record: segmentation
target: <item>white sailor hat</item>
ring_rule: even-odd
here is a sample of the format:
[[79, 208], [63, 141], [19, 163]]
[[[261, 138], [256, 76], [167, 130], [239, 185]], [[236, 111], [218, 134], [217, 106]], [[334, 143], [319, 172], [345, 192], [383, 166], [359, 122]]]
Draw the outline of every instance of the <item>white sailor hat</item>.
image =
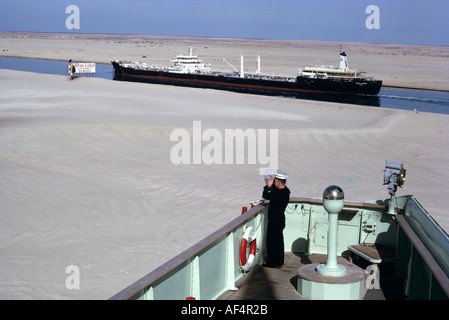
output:
[[287, 176], [286, 172], [279, 170], [277, 170], [275, 174], [275, 178], [283, 180], [286, 180], [288, 176]]

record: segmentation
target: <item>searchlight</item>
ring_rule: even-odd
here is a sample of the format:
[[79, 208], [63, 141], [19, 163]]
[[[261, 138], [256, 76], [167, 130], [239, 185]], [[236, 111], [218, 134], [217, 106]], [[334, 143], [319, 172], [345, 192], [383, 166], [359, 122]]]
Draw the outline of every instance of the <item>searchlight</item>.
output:
[[394, 215], [396, 214], [395, 210], [396, 194], [397, 188], [403, 186], [405, 182], [406, 173], [406, 169], [404, 168], [402, 163], [394, 162], [388, 162], [387, 160], [384, 172], [384, 185], [388, 185], [388, 190], [391, 197], [388, 206], [388, 213]]

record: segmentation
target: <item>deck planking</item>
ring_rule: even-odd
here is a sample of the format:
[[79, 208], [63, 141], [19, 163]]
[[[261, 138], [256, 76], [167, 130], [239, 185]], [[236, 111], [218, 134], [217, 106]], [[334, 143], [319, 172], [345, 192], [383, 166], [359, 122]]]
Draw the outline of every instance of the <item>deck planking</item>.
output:
[[[220, 299], [235, 300], [307, 300], [298, 293], [296, 289], [297, 279], [297, 269], [304, 265], [312, 263], [326, 263], [327, 255], [319, 254], [306, 255], [305, 253], [290, 253], [285, 253], [284, 264], [281, 268], [262, 268], [250, 279], [236, 291], [228, 291], [221, 296]], [[350, 264], [350, 262], [344, 258], [338, 256], [337, 261], [341, 264]]]

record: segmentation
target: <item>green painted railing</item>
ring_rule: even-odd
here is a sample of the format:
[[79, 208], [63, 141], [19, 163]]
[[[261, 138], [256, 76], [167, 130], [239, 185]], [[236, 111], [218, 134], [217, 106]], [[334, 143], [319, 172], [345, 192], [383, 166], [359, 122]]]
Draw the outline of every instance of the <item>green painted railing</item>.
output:
[[[449, 241], [447, 235], [413, 196], [397, 197], [398, 215], [388, 215], [385, 205], [388, 200], [372, 202], [345, 202], [344, 208], [339, 215], [337, 249], [339, 255], [349, 254], [348, 247], [355, 244], [368, 243], [382, 244], [397, 250], [396, 273], [405, 277], [408, 287], [404, 288], [405, 294], [411, 298], [440, 299], [449, 296], [448, 259]], [[184, 300], [188, 298], [211, 300], [220, 297], [226, 290], [236, 290], [236, 284], [251, 276], [243, 271], [240, 264], [240, 246], [244, 232], [249, 225], [256, 230], [257, 251], [254, 266], [261, 265], [265, 252], [265, 236], [268, 205], [261, 204], [254, 207], [207, 237], [115, 295], [110, 299]], [[286, 227], [284, 231], [285, 250], [291, 252], [320, 253], [327, 254], [327, 214], [322, 205], [322, 200], [303, 198], [292, 198], [286, 209]], [[427, 275], [424, 281], [419, 275], [423, 272]]]
[[[115, 295], [110, 299], [145, 299], [168, 300], [184, 299], [191, 297], [198, 299], [215, 299], [227, 290], [235, 289], [235, 282], [244, 275], [240, 269], [239, 258], [239, 248], [243, 233], [247, 226], [251, 226], [257, 230], [256, 240], [259, 248], [262, 241], [266, 211], [266, 207], [262, 205], [257, 205], [239, 216], [229, 223], [147, 275]], [[255, 264], [261, 264], [261, 254], [257, 253]]]

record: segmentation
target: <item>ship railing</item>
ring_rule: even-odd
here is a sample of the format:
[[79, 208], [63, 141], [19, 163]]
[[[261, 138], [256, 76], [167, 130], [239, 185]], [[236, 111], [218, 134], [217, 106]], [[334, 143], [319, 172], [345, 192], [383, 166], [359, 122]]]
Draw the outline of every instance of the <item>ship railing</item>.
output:
[[410, 299], [416, 300], [435, 299], [449, 299], [449, 236], [447, 231], [437, 222], [414, 196], [409, 196], [406, 198], [402, 198], [405, 203], [403, 213], [396, 217], [399, 227], [398, 242], [398, 246], [401, 246], [407, 250], [398, 249], [398, 261], [395, 268], [397, 274], [406, 274], [405, 295]]
[[[183, 300], [189, 297], [211, 300], [219, 297], [228, 290], [234, 290], [252, 276], [263, 262], [263, 257], [266, 253], [265, 238], [268, 205], [261, 203], [242, 214], [218, 230], [115, 295], [110, 299], [179, 300]], [[289, 252], [326, 253], [326, 245], [316, 233], [324, 230], [317, 230], [317, 225], [326, 228], [326, 222], [322, 220], [325, 213], [321, 199], [299, 198], [292, 198], [286, 210], [285, 249]], [[240, 262], [240, 246], [243, 235], [247, 227], [253, 227], [256, 231], [256, 237], [257, 251], [253, 267], [247, 274], [242, 270]], [[345, 202], [345, 208], [342, 214], [349, 216], [349, 220], [360, 211], [382, 214], [385, 210], [385, 206], [370, 203], [354, 202]], [[343, 232], [340, 241], [340, 253], [347, 251], [348, 245], [360, 242], [358, 231], [352, 234], [356, 237], [347, 237]], [[358, 230], [360, 221], [358, 217], [354, 225], [354, 230]], [[318, 241], [307, 241], [312, 234]], [[379, 224], [378, 231], [383, 230]]]
[[[398, 215], [390, 215], [385, 208], [389, 199], [370, 202], [355, 202], [345, 201], [343, 210], [339, 213], [337, 249], [338, 255], [344, 256], [350, 254], [349, 247], [353, 245], [368, 244], [382, 245], [393, 249], [395, 253], [394, 263], [395, 274], [405, 279], [404, 295], [411, 299], [446, 299], [449, 295], [449, 238], [447, 232], [432, 218], [415, 197], [411, 196], [396, 197]], [[237, 217], [221, 228], [115, 295], [111, 299], [183, 300], [188, 298], [212, 300], [218, 298], [228, 290], [236, 290], [258, 270], [266, 253], [265, 238], [268, 204], [260, 203]], [[327, 254], [327, 232], [328, 224], [327, 215], [321, 199], [299, 198], [292, 198], [285, 211], [286, 221], [284, 232], [285, 252], [303, 252], [307, 254]], [[240, 262], [240, 246], [246, 227], [254, 227], [257, 247], [253, 268], [247, 273], [242, 270]]]
[[[190, 297], [197, 299], [215, 299], [226, 291], [235, 289], [235, 282], [245, 274], [240, 270], [239, 258], [239, 245], [246, 227], [251, 226], [256, 230], [256, 240], [261, 247], [263, 224], [266, 214], [266, 205], [256, 205], [218, 230], [134, 283], [110, 298], [114, 300], [139, 299], [148, 300], [184, 300]], [[261, 259], [258, 254], [258, 259], [255, 263], [261, 263]]]

